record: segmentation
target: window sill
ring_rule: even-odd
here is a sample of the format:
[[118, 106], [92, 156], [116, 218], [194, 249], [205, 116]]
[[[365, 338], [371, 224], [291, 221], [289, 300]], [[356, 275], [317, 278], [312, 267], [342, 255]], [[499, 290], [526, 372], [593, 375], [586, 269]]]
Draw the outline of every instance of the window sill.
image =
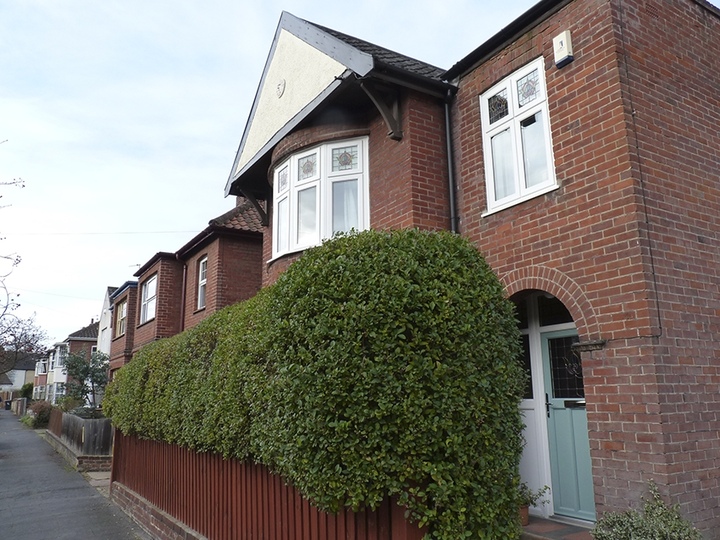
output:
[[487, 210], [481, 214], [481, 217], [486, 217], [520, 204], [527, 201], [554, 191], [560, 188], [560, 184], [554, 184], [530, 193], [524, 196], [504, 203]]
[[155, 321], [155, 317], [152, 318], [139, 324], [136, 328], [138, 328], [138, 329]]
[[308, 249], [318, 246], [322, 244], [318, 244], [314, 245], [308, 246], [287, 251], [276, 255], [272, 257], [268, 260], [266, 262], [267, 265], [270, 265], [279, 260], [293, 255], [299, 254], [303, 252]]

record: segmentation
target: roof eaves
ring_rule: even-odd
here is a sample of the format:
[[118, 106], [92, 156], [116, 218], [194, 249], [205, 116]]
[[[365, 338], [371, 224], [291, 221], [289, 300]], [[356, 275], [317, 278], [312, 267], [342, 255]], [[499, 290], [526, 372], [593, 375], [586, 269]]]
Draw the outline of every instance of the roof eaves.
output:
[[137, 288], [138, 282], [133, 280], [129, 280], [115, 290], [110, 296], [110, 300], [113, 301], [120, 296], [127, 290], [131, 288]]
[[541, 23], [573, 0], [541, 0], [469, 54], [455, 64], [443, 74], [442, 79], [446, 81], [452, 81], [467, 74], [513, 41], [519, 36]]
[[158, 261], [164, 259], [175, 259], [175, 254], [167, 252], [158, 252], [149, 260], [143, 265], [133, 274], [136, 278], [141, 276]]

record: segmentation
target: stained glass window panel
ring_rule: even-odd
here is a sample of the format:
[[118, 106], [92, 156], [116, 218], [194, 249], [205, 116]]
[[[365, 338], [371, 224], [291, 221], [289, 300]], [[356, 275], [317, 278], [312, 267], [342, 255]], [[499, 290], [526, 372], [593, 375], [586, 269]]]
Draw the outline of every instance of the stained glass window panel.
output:
[[285, 167], [279, 171], [278, 176], [278, 184], [277, 188], [279, 194], [283, 192], [288, 188], [289, 182], [289, 167]]
[[502, 91], [488, 99], [489, 118], [490, 124], [491, 124], [503, 118], [508, 115], [509, 111], [507, 96], [507, 90], [503, 89]]
[[358, 169], [358, 146], [347, 146], [349, 147], [337, 148], [332, 149], [332, 169], [334, 172]]
[[527, 75], [519, 79], [517, 82], [518, 101], [520, 108], [538, 98], [540, 93], [539, 76], [539, 72], [537, 68]]
[[301, 181], [316, 176], [317, 172], [317, 154], [311, 154], [311, 155], [298, 159], [298, 179]]
[[550, 339], [548, 343], [549, 348], [553, 393], [553, 398], [566, 399], [579, 399], [584, 398], [584, 390], [581, 360], [579, 354], [572, 349], [572, 344], [578, 341], [578, 336]]

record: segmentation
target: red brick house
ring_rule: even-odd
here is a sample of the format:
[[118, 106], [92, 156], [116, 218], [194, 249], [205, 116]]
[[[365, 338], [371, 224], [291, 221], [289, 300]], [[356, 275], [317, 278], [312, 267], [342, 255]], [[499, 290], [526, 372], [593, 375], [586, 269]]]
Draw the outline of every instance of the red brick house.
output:
[[[453, 230], [469, 238], [484, 254], [518, 307], [529, 381], [522, 409], [527, 424], [521, 474], [532, 487], [551, 486], [551, 502], [535, 513], [591, 522], [604, 512], [636, 505], [651, 479], [710, 538], [720, 538], [720, 248], [720, 130], [716, 129], [720, 115], [720, 10], [703, 0], [543, 0], [446, 71], [283, 13], [225, 192], [252, 200], [264, 224], [262, 283], [268, 285], [303, 251], [339, 231], [409, 227]], [[154, 269], [147, 266], [138, 275], [144, 280]]]
[[97, 350], [97, 345], [99, 323], [92, 320], [89, 325], [70, 334], [64, 341], [56, 343], [51, 347], [47, 349], [44, 356], [40, 356], [36, 363], [33, 385], [33, 399], [45, 400], [55, 404], [66, 395], [67, 386], [69, 377], [65, 371], [65, 361], [68, 355], [81, 355], [89, 362], [92, 353]]
[[131, 359], [134, 353], [149, 342], [177, 334], [195, 325], [209, 315], [224, 307], [253, 296], [259, 290], [261, 283], [262, 228], [257, 213], [248, 201], [239, 199], [236, 207], [209, 222], [208, 226], [175, 253], [158, 252], [135, 273], [136, 281], [128, 281], [112, 294], [114, 328], [110, 356], [111, 374]]

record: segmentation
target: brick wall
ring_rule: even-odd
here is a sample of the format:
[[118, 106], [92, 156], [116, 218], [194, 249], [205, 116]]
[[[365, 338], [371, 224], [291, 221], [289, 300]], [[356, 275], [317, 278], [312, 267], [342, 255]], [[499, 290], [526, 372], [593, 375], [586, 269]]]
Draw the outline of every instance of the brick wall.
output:
[[[512, 294], [525, 289], [543, 289], [559, 297], [572, 313], [583, 341], [607, 339], [604, 350], [584, 353], [583, 362], [597, 510], [623, 509], [646, 490], [647, 481], [653, 478], [685, 514], [706, 531], [720, 530], [720, 478], [713, 466], [720, 428], [717, 360], [719, 257], [720, 204], [717, 119], [720, 115], [718, 65], [718, 14], [690, 0], [576, 0], [508, 45], [462, 80], [454, 108], [454, 145], [458, 172], [461, 231], [479, 247]], [[542, 54], [545, 62], [555, 167], [560, 189], [485, 217], [486, 204], [479, 97], [490, 86]], [[553, 65], [552, 38], [563, 30], [571, 30], [576, 60], [560, 70]]]
[[[263, 264], [262, 257], [262, 238], [260, 234], [248, 233], [243, 235], [231, 234], [218, 236], [186, 261], [187, 267], [184, 329], [190, 328], [211, 314], [225, 307], [254, 296], [260, 288]], [[197, 310], [197, 302], [199, 261], [206, 256], [208, 261], [205, 308]]]
[[[146, 269], [138, 279], [136, 318], [137, 326], [135, 332], [133, 347], [133, 353], [146, 344], [157, 339], [172, 336], [180, 332], [180, 326], [182, 295], [182, 280], [183, 264], [173, 256], [161, 256], [156, 262]], [[155, 317], [140, 325], [141, 296], [143, 284], [157, 273], [157, 296]]]
[[[112, 373], [130, 361], [132, 354], [136, 322], [137, 302], [137, 287], [128, 287], [126, 291], [115, 299], [113, 304], [112, 337], [110, 355], [110, 371]], [[116, 328], [118, 307], [123, 301], [127, 301], [127, 313], [125, 333], [121, 336], [116, 335], [117, 327]]]
[[720, 477], [717, 468], [720, 444], [720, 372], [718, 338], [720, 331], [720, 133], [720, 10], [705, 7], [702, 2], [687, 0], [625, 1], [615, 20], [622, 31], [621, 74], [629, 88], [627, 98], [633, 107], [631, 150], [638, 169], [639, 185], [644, 202], [654, 275], [651, 288], [657, 291], [656, 309], [661, 319], [656, 357], [656, 382], [659, 395], [659, 410], [663, 420], [663, 461], [658, 467], [667, 478], [670, 494], [693, 519], [720, 537]]

